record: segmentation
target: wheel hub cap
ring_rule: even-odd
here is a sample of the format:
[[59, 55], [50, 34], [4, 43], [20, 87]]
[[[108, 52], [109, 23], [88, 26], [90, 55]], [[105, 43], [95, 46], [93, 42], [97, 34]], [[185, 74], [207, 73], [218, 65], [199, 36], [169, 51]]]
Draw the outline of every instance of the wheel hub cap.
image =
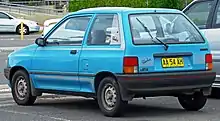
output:
[[[24, 26], [23, 28], [23, 32], [24, 34], [28, 31], [27, 30]], [[21, 34], [22, 31], [20, 27], [19, 31]]]
[[24, 79], [19, 79], [17, 84], [17, 88], [18, 96], [20, 99], [23, 99], [25, 96], [27, 92], [27, 84]]
[[106, 103], [108, 107], [114, 107], [116, 102], [116, 91], [114, 87], [112, 86], [108, 86], [108, 87], [105, 91], [105, 103]]

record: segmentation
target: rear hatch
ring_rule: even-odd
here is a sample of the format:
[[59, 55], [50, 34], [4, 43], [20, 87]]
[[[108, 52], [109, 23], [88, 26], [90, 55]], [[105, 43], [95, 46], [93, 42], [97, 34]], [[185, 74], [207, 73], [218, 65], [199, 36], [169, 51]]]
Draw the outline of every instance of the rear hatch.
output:
[[209, 54], [209, 49], [207, 44], [204, 39], [199, 32], [192, 23], [181, 14], [174, 14], [170, 13], [162, 14], [154, 13], [156, 14], [135, 14], [129, 16], [130, 25], [132, 36], [132, 42], [129, 47], [126, 51], [126, 56], [137, 57], [138, 61], [138, 73], [155, 72], [168, 72], [185, 71], [206, 70], [208, 65], [205, 63], [210, 60], [206, 60], [212, 57], [205, 54]]

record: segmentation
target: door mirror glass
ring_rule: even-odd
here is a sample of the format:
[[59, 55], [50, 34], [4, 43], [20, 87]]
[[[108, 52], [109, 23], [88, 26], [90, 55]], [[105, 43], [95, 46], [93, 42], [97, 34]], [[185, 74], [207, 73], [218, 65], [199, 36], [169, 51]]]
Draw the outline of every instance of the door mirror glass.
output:
[[35, 41], [36, 44], [40, 46], [45, 46], [46, 44], [45, 40], [43, 39], [45, 38], [37, 38]]

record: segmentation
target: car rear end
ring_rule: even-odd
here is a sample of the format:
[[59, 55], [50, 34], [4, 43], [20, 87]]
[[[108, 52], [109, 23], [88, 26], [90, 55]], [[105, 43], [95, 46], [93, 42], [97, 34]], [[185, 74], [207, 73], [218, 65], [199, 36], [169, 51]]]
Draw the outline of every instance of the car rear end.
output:
[[122, 89], [122, 97], [129, 100], [134, 97], [161, 96], [176, 96], [182, 94], [192, 94], [196, 91], [204, 92], [205, 95], [209, 95], [211, 86], [216, 77], [216, 73], [212, 71], [213, 66], [212, 61], [212, 55], [210, 51], [208, 43], [195, 26], [185, 15], [180, 12], [158, 12], [154, 11], [148, 13], [144, 12], [127, 14], [129, 25], [125, 25], [126, 35], [126, 49], [123, 64], [124, 73], [117, 75], [118, 81]]

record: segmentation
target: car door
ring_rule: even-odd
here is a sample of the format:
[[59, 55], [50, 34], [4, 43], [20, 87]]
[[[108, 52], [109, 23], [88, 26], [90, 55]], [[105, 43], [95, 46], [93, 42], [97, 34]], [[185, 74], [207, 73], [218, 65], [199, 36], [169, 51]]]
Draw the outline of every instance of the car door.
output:
[[109, 13], [107, 14], [96, 14], [96, 16], [88, 33], [88, 37], [83, 46], [83, 49], [81, 54], [79, 64], [80, 62], [79, 73], [79, 77], [81, 84], [81, 90], [84, 92], [90, 92], [94, 93], [95, 91], [94, 78], [97, 73], [106, 71], [110, 71], [116, 73], [122, 72], [121, 67], [115, 66], [119, 64], [123, 57], [124, 53], [124, 51], [121, 42], [121, 37], [123, 33], [120, 29], [122, 26], [119, 22], [119, 15], [115, 13]]
[[12, 18], [6, 14], [2, 12], [0, 12], [0, 32], [15, 32], [16, 21]]
[[[31, 74], [34, 84], [36, 88], [43, 89], [69, 91], [80, 91], [80, 83], [78, 77], [78, 60], [81, 53], [81, 48], [87, 26], [92, 16], [93, 15], [80, 15], [68, 17], [62, 21], [57, 24], [45, 37], [47, 44], [46, 46], [37, 48], [32, 61], [32, 65]], [[86, 21], [86, 22], [82, 24], [82, 21]]]

